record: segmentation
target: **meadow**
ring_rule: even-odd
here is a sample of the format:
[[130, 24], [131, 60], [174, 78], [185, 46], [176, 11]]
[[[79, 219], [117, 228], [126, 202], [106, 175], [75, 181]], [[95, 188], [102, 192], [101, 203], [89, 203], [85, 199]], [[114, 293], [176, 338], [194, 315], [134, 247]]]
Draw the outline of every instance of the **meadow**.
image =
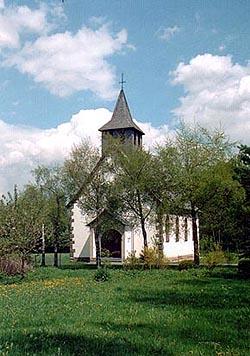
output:
[[95, 270], [80, 264], [70, 264], [58, 269], [50, 267], [33, 269], [23, 280], [0, 278], [0, 355], [216, 355], [220, 356], [249, 355], [249, 303], [250, 281], [238, 279], [235, 269], [216, 269], [209, 275], [204, 269], [184, 271], [179, 271], [174, 269], [125, 271], [121, 269], [110, 269], [110, 279], [102, 284], [94, 280]]

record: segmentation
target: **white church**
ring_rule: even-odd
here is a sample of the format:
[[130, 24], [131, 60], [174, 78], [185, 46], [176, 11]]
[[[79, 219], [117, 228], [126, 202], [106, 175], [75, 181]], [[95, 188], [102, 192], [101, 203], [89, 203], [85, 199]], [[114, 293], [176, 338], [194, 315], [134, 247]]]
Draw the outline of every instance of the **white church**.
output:
[[[75, 200], [72, 211], [72, 227], [71, 258], [88, 262], [95, 261], [96, 254], [94, 233], [97, 223], [102, 224], [103, 219], [109, 218], [112, 219], [112, 228], [108, 227], [101, 239], [101, 247], [102, 251], [108, 252], [110, 257], [118, 261], [124, 261], [133, 252], [138, 258], [143, 248], [143, 238], [140, 226], [136, 227], [132, 226], [128, 223], [111, 216], [108, 212], [102, 212], [99, 217], [92, 218], [87, 215], [81, 210], [79, 202]], [[194, 251], [192, 231], [192, 219], [188, 214], [184, 216], [166, 215], [165, 220], [166, 220], [165, 227], [163, 231], [163, 251], [165, 256], [171, 261], [177, 261], [183, 259], [193, 259]], [[111, 120], [99, 129], [102, 134], [102, 152], [105, 152], [105, 145], [109, 144], [107, 139], [110, 135], [114, 137], [122, 137], [128, 143], [135, 146], [140, 147], [142, 144], [143, 131], [136, 125], [132, 118], [123, 89], [121, 89], [117, 101]], [[157, 234], [157, 224], [152, 224], [147, 226], [148, 246], [155, 246], [155, 242]]]

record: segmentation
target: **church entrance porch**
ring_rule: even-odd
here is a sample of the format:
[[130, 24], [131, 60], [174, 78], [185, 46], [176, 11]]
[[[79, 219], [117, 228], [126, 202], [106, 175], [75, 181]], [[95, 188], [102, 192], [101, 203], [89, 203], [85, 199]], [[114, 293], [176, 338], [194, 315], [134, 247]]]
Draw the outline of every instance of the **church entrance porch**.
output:
[[109, 258], [111, 260], [123, 260], [124, 242], [125, 222], [118, 219], [112, 214], [105, 210], [99, 214], [100, 215], [85, 226], [90, 226], [91, 232], [92, 238], [93, 238], [90, 249], [90, 253], [91, 259], [95, 259], [96, 255], [95, 238], [95, 232], [97, 228], [99, 230], [101, 251], [101, 256]]
[[121, 259], [122, 257], [122, 236], [120, 232], [114, 229], [110, 229], [103, 234], [101, 240], [101, 248], [102, 256], [105, 257], [117, 258]]

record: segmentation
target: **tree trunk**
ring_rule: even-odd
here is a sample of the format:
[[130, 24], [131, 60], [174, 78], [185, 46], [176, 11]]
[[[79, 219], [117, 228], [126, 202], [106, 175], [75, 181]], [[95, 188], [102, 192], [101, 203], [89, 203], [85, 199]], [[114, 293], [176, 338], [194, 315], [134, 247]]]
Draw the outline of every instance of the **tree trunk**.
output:
[[140, 219], [142, 232], [144, 244], [144, 248], [146, 248], [148, 247], [147, 238], [147, 234], [145, 226], [145, 219], [143, 215], [143, 211], [142, 208], [140, 192], [137, 190], [138, 207], [139, 209]]
[[101, 268], [101, 236], [100, 232], [97, 227], [95, 230], [95, 237], [96, 253], [96, 266], [98, 269]]
[[163, 256], [164, 243], [163, 234], [163, 215], [161, 207], [158, 207], [157, 212], [157, 240], [159, 252], [160, 257], [161, 256]]
[[199, 265], [200, 261], [199, 252], [199, 245], [198, 236], [197, 219], [197, 213], [194, 205], [192, 204], [191, 203], [191, 207], [192, 225], [193, 240], [194, 246], [194, 261], [195, 265]]
[[42, 224], [42, 253], [41, 266], [44, 267], [46, 266], [45, 253], [45, 237], [44, 228], [44, 224]]
[[143, 238], [144, 244], [144, 248], [147, 248], [148, 247], [147, 238], [147, 234], [145, 226], [145, 220], [142, 216], [141, 218], [141, 225]]
[[46, 261], [45, 254], [45, 250], [44, 252], [43, 250], [42, 254], [41, 258], [42, 256], [41, 261], [41, 266], [44, 267], [46, 266]]
[[21, 278], [24, 278], [25, 272], [25, 258], [22, 254], [21, 259]]
[[56, 242], [55, 241], [54, 248], [54, 267], [58, 267], [58, 247]]
[[55, 223], [54, 234], [54, 267], [58, 267], [58, 252], [59, 236], [60, 214], [60, 199], [57, 195], [56, 197], [56, 207], [57, 207]]

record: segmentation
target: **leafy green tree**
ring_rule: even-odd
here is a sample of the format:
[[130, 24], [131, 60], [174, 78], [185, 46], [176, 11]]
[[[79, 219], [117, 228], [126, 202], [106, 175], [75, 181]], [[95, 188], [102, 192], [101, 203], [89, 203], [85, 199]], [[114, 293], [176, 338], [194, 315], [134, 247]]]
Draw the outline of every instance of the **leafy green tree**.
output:
[[41, 229], [43, 218], [44, 201], [39, 191], [32, 186], [28, 186], [20, 193], [18, 193], [16, 187], [13, 195], [9, 194], [1, 199], [0, 204], [0, 256], [10, 256], [10, 258], [20, 258], [22, 264], [21, 269], [23, 273], [24, 271], [25, 262], [27, 262], [32, 252], [36, 251], [40, 247]]
[[69, 217], [68, 212], [66, 208], [66, 198], [67, 200], [66, 190], [65, 186], [66, 186], [65, 180], [62, 168], [58, 166], [53, 167], [39, 166], [33, 171], [35, 179], [35, 187], [40, 189], [40, 191], [46, 201], [46, 216], [45, 220], [47, 223], [47, 230], [51, 226], [52, 231], [51, 233], [53, 242], [54, 250], [54, 266], [58, 268], [58, 252], [60, 245], [65, 239], [69, 239]]
[[156, 206], [156, 198], [155, 198], [153, 186], [156, 179], [154, 168], [155, 167], [153, 157], [150, 153], [144, 150], [116, 143], [114, 147], [112, 159], [113, 159], [113, 168], [115, 175], [114, 182], [117, 183], [119, 199], [122, 206], [123, 213], [128, 220], [129, 218], [133, 224], [140, 225], [142, 233], [144, 245], [144, 249], [148, 247], [147, 234], [147, 230], [146, 226], [148, 221]]
[[169, 214], [174, 214], [179, 215], [186, 211], [184, 202], [179, 190], [180, 184], [179, 180], [180, 168], [178, 164], [178, 151], [174, 145], [173, 138], [166, 139], [166, 140], [164, 145], [158, 145], [156, 149], [156, 154], [154, 154], [154, 166], [153, 170], [155, 173], [155, 177], [150, 187], [150, 193], [154, 198], [156, 202], [156, 207], [155, 211], [156, 215], [156, 219], [157, 235], [159, 243], [159, 247], [163, 250], [163, 225], [166, 229], [166, 222]]
[[238, 219], [238, 224], [242, 230], [242, 235], [240, 239], [240, 250], [243, 257], [250, 257], [250, 146], [245, 145], [241, 145], [239, 148], [238, 160], [235, 168], [236, 176], [245, 191], [245, 201], [240, 212]]
[[109, 165], [105, 157], [100, 157], [99, 151], [87, 141], [82, 141], [81, 143], [73, 148], [68, 159], [65, 161], [63, 169], [68, 192], [73, 193], [73, 197], [68, 204], [68, 208], [78, 200], [79, 205], [83, 212], [93, 219], [97, 219], [94, 229], [95, 233], [96, 257], [96, 262], [98, 269], [101, 265], [101, 238], [104, 232], [104, 229], [108, 227], [100, 224], [98, 220], [101, 214], [105, 210], [112, 210], [114, 207], [114, 202], [112, 188], [112, 183], [109, 179]]
[[[224, 195], [228, 185], [233, 189], [238, 189], [238, 185], [234, 185], [233, 179], [230, 173], [231, 169], [227, 164], [232, 154], [232, 145], [222, 132], [216, 131], [211, 133], [207, 130], [200, 127], [194, 128], [183, 125], [177, 132], [174, 140], [169, 141], [162, 147], [158, 149], [159, 156], [163, 166], [169, 168], [164, 171], [168, 177], [167, 181], [170, 181], [173, 188], [173, 193], [176, 198], [177, 205], [183, 210], [189, 209], [192, 219], [192, 229], [194, 245], [194, 262], [199, 265], [199, 249], [197, 217], [200, 212], [208, 206], [212, 199], [215, 200]], [[208, 190], [209, 184], [211, 188], [213, 184], [218, 188]], [[227, 180], [224, 179], [227, 175]], [[223, 189], [220, 188], [224, 185]]]
[[[211, 171], [212, 178], [210, 178], [204, 182], [203, 196], [204, 200], [203, 206], [199, 214], [200, 226], [201, 244], [204, 237], [208, 236], [210, 241], [210, 245], [214, 245], [219, 244], [225, 250], [235, 251], [238, 250], [238, 243], [241, 233], [241, 229], [237, 223], [238, 212], [242, 209], [242, 205], [245, 197], [244, 190], [238, 182], [234, 179], [233, 162], [229, 161], [230, 162], [222, 162], [215, 166]], [[204, 242], [208, 239], [204, 238]]]

